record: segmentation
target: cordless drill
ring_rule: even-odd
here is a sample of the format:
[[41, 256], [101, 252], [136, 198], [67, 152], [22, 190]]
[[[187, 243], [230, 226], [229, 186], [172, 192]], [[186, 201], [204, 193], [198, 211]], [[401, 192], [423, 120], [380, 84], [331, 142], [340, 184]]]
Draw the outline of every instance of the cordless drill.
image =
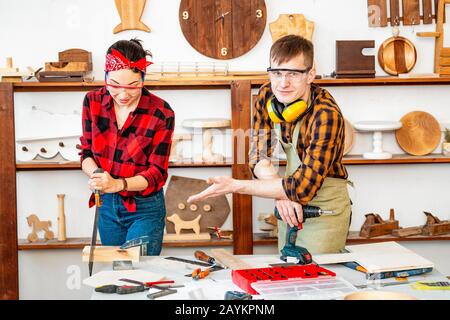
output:
[[[288, 257], [293, 257], [297, 259], [297, 264], [301, 264], [304, 265], [312, 263], [312, 257], [308, 250], [304, 247], [296, 246], [296, 242], [297, 236], [298, 231], [302, 229], [302, 225], [301, 223], [297, 226], [291, 227], [287, 223], [286, 237], [286, 241], [285, 245], [281, 251], [281, 255], [280, 259], [286, 262]], [[318, 207], [314, 206], [302, 206], [303, 212], [303, 222], [310, 218], [318, 217], [322, 215], [328, 215], [333, 214], [333, 211], [329, 211], [323, 210]], [[275, 206], [274, 214], [277, 219], [282, 220], [277, 208]]]

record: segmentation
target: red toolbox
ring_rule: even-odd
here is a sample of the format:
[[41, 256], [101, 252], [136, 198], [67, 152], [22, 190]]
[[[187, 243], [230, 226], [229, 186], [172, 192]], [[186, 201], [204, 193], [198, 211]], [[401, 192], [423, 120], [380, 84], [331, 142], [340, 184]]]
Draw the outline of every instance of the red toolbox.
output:
[[312, 278], [335, 277], [335, 273], [331, 271], [314, 264], [310, 264], [310, 265], [282, 266], [248, 269], [232, 270], [232, 281], [238, 286], [246, 292], [253, 295], [259, 294], [251, 286], [252, 283], [262, 281], [266, 282], [275, 281], [283, 281], [295, 279], [308, 279]]

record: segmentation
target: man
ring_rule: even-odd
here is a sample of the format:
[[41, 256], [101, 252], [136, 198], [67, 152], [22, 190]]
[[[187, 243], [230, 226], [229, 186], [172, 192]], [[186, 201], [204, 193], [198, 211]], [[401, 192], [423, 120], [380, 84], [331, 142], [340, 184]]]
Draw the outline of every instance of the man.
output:
[[[200, 193], [189, 198], [188, 203], [232, 192], [276, 199], [276, 206], [283, 221], [279, 226], [279, 248], [284, 247], [286, 223], [293, 226], [303, 221], [302, 205], [313, 205], [325, 210], [332, 210], [335, 214], [307, 220], [298, 235], [296, 244], [305, 247], [312, 253], [327, 253], [338, 252], [344, 248], [349, 228], [351, 213], [351, 205], [347, 188], [347, 172], [342, 163], [344, 144], [344, 119], [335, 101], [328, 91], [312, 83], [315, 79], [314, 58], [314, 50], [311, 42], [299, 36], [289, 35], [278, 40], [273, 44], [270, 54], [269, 82], [261, 87], [253, 112], [253, 133], [249, 164], [257, 180], [236, 180], [229, 177], [218, 177], [207, 179], [213, 185]], [[286, 174], [284, 178], [279, 178], [269, 159], [277, 138], [287, 155]]]

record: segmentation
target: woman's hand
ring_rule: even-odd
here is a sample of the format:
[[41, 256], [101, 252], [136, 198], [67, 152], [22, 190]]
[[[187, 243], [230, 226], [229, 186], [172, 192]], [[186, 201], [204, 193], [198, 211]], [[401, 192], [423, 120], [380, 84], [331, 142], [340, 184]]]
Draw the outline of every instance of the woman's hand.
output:
[[291, 227], [296, 226], [303, 221], [303, 213], [301, 204], [288, 200], [276, 200], [275, 204], [281, 217], [284, 222], [288, 223]]
[[123, 187], [123, 182], [118, 179], [114, 179], [108, 172], [105, 172], [101, 173], [95, 173], [91, 174], [88, 184], [91, 190], [98, 190], [104, 193], [115, 193], [121, 191]]

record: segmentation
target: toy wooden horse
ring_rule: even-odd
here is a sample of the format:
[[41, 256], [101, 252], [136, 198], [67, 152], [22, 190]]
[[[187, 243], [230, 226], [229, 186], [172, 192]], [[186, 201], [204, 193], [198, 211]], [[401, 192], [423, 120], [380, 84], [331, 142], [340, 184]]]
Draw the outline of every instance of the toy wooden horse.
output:
[[35, 214], [31, 214], [31, 215], [27, 217], [27, 222], [30, 227], [32, 227], [32, 231], [28, 236], [27, 238], [29, 242], [34, 242], [38, 240], [38, 234], [36, 234], [42, 230], [46, 231], [44, 235], [46, 240], [50, 240], [54, 238], [54, 234], [50, 229], [51, 223], [50, 219], [49, 221], [40, 221], [40, 220]]

